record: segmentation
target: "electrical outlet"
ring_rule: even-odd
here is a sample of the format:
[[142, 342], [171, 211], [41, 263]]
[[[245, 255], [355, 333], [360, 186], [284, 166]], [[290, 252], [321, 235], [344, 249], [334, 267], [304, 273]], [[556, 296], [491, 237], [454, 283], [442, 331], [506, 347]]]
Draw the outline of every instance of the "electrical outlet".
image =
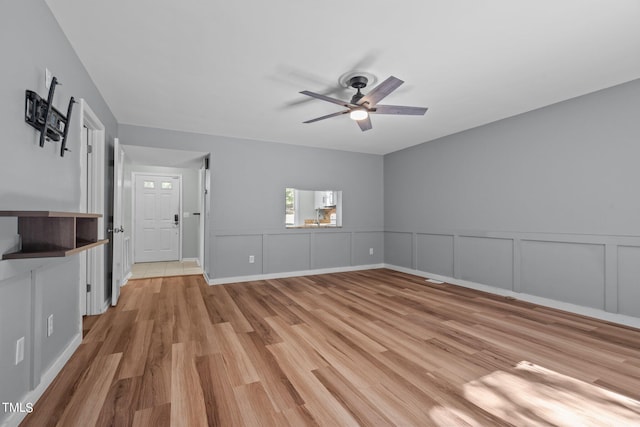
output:
[[53, 314], [51, 314], [47, 319], [47, 335], [48, 337], [52, 335], [53, 333]]
[[48, 89], [50, 88], [51, 82], [53, 77], [51, 71], [47, 68], [45, 68], [45, 88]]
[[24, 349], [25, 337], [22, 337], [17, 340], [16, 344], [15, 365], [17, 365], [24, 360]]
[[369, 248], [369, 255], [373, 255], [373, 248]]
[[255, 263], [255, 257], [254, 255], [250, 255], [249, 258], [249, 263]]

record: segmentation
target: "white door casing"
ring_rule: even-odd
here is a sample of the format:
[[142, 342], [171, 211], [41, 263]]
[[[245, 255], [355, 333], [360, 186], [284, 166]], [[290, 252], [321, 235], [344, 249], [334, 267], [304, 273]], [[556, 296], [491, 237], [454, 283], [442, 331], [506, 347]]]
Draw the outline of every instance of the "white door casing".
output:
[[[79, 212], [97, 213], [101, 215], [98, 219], [98, 240], [105, 239], [104, 219], [106, 214], [105, 209], [105, 170], [106, 156], [105, 127], [83, 98], [79, 100], [79, 108], [74, 110], [72, 121], [75, 124], [69, 134], [70, 147], [76, 147], [79, 151], [81, 190], [80, 203], [78, 207]], [[80, 313], [91, 315], [101, 314], [105, 309], [105, 256], [105, 245], [100, 245], [86, 252], [86, 261], [80, 260], [86, 267], [86, 276], [81, 272], [79, 284], [80, 302]], [[86, 143], [83, 138], [84, 128], [86, 128]], [[87, 284], [91, 284], [91, 290], [87, 292]]]
[[182, 215], [180, 195], [181, 191], [181, 176], [175, 176], [148, 174], [135, 174], [134, 209], [134, 252], [135, 262], [150, 262], [180, 260], [180, 243]]
[[[86, 147], [89, 143], [89, 129], [83, 125], [81, 132], [81, 151], [83, 166], [80, 177], [81, 185], [82, 201], [81, 212], [88, 212], [88, 201], [91, 197], [87, 194], [90, 188], [89, 181], [91, 174], [89, 170], [91, 164], [87, 156], [87, 151]], [[80, 309], [80, 314], [84, 316], [90, 313], [90, 294], [86, 286], [89, 282], [89, 259], [87, 251], [83, 251], [78, 254], [80, 271], [79, 274], [80, 280], [79, 287]]]
[[114, 307], [117, 304], [120, 292], [120, 288], [124, 281], [127, 267], [124, 262], [124, 248], [123, 207], [124, 163], [124, 151], [120, 146], [118, 138], [114, 138], [114, 184], [113, 207], [113, 227], [111, 234], [113, 252], [112, 279], [112, 299], [111, 303]]
[[204, 267], [204, 256], [205, 234], [204, 228], [205, 216], [205, 183], [206, 175], [204, 166], [198, 171], [199, 185], [198, 192], [199, 216], [198, 237], [199, 235], [198, 252], [198, 263], [200, 267]]

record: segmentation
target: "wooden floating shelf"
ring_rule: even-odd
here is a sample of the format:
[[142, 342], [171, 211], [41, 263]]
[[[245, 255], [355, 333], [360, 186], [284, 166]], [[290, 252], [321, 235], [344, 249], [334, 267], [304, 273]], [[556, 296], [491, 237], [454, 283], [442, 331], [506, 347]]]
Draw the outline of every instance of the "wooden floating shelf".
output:
[[98, 219], [102, 214], [78, 213], [72, 212], [38, 211], [0, 211], [0, 217], [18, 217], [18, 233], [21, 237], [22, 249], [18, 252], [3, 254], [3, 259], [17, 259], [51, 257], [64, 257], [108, 243], [108, 239], [98, 240]]

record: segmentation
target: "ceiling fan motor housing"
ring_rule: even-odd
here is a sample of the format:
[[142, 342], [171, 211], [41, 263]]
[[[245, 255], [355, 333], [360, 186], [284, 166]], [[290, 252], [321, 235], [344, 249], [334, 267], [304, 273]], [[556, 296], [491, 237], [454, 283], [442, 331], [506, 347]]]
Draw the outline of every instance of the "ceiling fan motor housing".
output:
[[353, 88], [357, 89], [357, 93], [352, 97], [351, 102], [353, 104], [357, 104], [360, 99], [365, 95], [360, 92], [360, 88], [361, 89], [367, 86], [368, 80], [365, 76], [355, 76], [349, 79], [349, 86], [353, 87]]
[[353, 76], [349, 81], [349, 86], [350, 86], [357, 89], [361, 89], [367, 86], [368, 81], [367, 77], [361, 76]]

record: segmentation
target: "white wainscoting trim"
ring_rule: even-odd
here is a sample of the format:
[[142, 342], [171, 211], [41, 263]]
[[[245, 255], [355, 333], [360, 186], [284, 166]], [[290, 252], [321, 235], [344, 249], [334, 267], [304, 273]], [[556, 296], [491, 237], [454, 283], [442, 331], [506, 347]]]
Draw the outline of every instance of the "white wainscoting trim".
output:
[[[49, 386], [60, 372], [80, 345], [82, 341], [82, 331], [81, 333], [76, 334], [70, 343], [60, 356], [55, 361], [51, 366], [41, 377], [39, 385], [34, 389], [28, 392], [21, 400], [22, 404], [30, 403], [35, 404]], [[7, 418], [1, 427], [9, 427], [18, 426], [22, 421], [26, 417], [27, 413], [15, 412]]]
[[216, 285], [241, 282], [275, 279], [302, 276], [325, 274], [357, 271], [384, 268], [385, 264], [381, 263], [379, 264], [374, 264], [354, 266], [349, 266], [330, 268], [286, 272], [263, 274], [255, 275], [218, 278], [211, 279], [205, 273], [205, 278], [209, 285]]
[[598, 319], [636, 328], [640, 328], [640, 318], [616, 313], [607, 312], [603, 310], [578, 305], [518, 292], [474, 282], [448, 277], [390, 264], [384, 264], [384, 267], [393, 270], [427, 278], [433, 278], [451, 284], [482, 291], [497, 295], [512, 297], [516, 299], [536, 304]]

